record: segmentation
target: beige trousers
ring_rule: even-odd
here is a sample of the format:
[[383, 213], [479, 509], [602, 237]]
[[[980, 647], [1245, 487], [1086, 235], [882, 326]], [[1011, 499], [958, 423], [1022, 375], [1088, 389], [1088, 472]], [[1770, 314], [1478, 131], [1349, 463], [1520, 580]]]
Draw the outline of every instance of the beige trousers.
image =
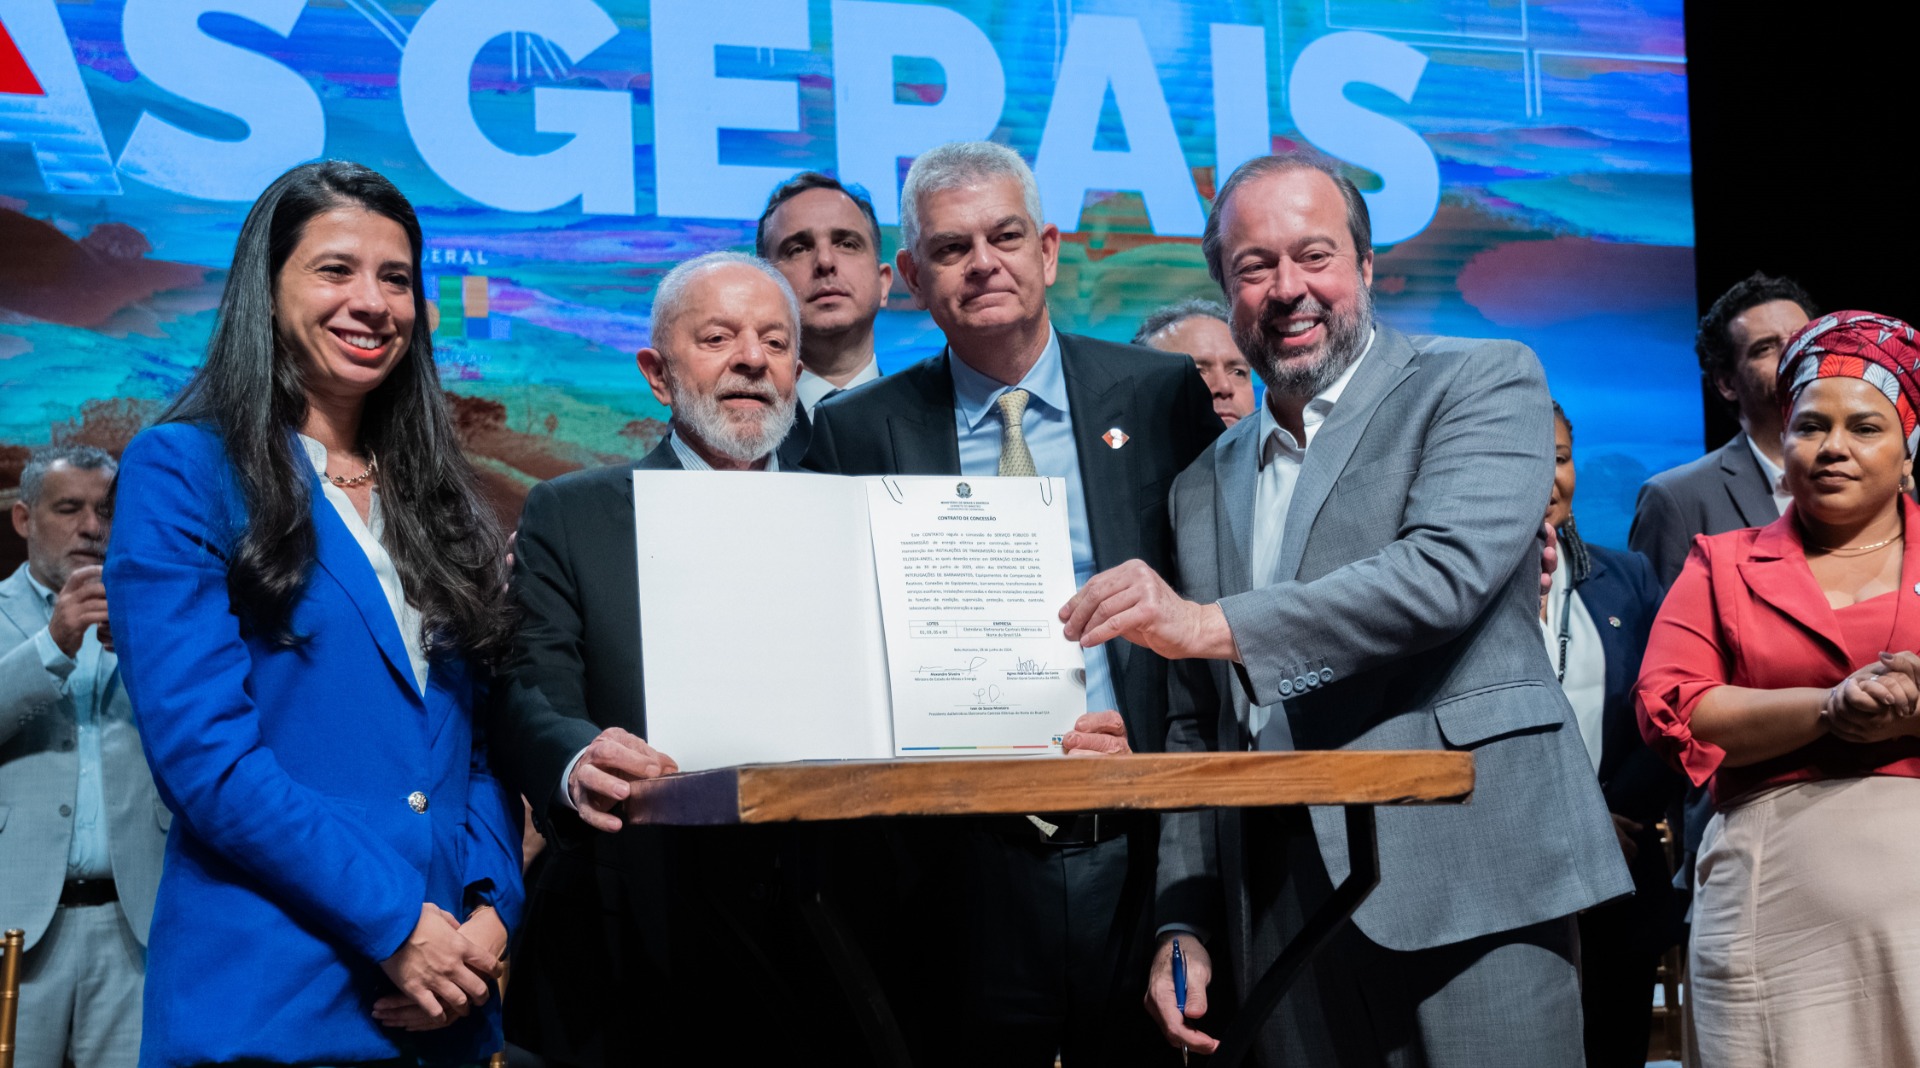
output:
[[1803, 1066], [1920, 1067], [1920, 779], [1871, 776], [1791, 785], [1762, 792], [1715, 815], [1706, 829], [1699, 857], [1690, 957], [1690, 982], [1702, 1068], [1799, 1068]]

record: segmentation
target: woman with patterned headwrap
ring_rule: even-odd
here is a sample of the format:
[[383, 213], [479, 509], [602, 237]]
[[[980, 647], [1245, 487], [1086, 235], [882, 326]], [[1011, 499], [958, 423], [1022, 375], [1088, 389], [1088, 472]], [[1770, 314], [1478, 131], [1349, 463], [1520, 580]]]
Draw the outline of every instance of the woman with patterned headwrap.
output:
[[1908, 495], [1920, 421], [1920, 348], [1911, 325], [1885, 316], [1845, 310], [1825, 316], [1796, 332], [1783, 354], [1777, 386], [1785, 416], [1784, 481], [1794, 500], [1781, 519], [1764, 527], [1699, 538], [1653, 627], [1636, 694], [1642, 733], [1697, 784], [1709, 784], [1719, 809], [1706, 831], [1698, 866], [1689, 970], [1700, 1059], [1703, 1066], [1920, 1065], [1920, 680], [1920, 537], [1906, 538], [1920, 512]]

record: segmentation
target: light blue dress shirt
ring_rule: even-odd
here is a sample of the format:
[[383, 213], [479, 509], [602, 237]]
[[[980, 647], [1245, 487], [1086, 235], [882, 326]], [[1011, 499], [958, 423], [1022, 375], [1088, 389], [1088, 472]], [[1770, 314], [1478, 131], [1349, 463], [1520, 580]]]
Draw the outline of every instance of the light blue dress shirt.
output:
[[[669, 445], [685, 470], [692, 471], [710, 471], [715, 469], [676, 432], [670, 430], [667, 439]], [[765, 458], [767, 466], [764, 470], [768, 472], [776, 472], [780, 471], [777, 451], [768, 453]]]
[[[1085, 584], [1095, 571], [1088, 516], [1057, 333], [1051, 331], [1043, 354], [1019, 384], [1010, 387], [979, 373], [948, 352], [955, 394], [955, 414], [961, 473], [973, 477], [995, 476], [998, 472], [1003, 429], [997, 399], [1011, 388], [1024, 389], [1031, 395], [1021, 425], [1038, 474], [1063, 478], [1066, 483], [1072, 554], [1077, 587]], [[1084, 650], [1087, 674], [1086, 705], [1088, 711], [1114, 710], [1117, 705], [1105, 646]]]
[[[73, 713], [77, 727], [78, 782], [73, 808], [74, 828], [67, 862], [69, 878], [105, 879], [113, 877], [102, 778], [101, 729], [99, 721], [107, 694], [116, 683], [117, 657], [100, 646], [96, 627], [88, 627], [76, 656], [68, 657], [52, 639], [49, 629], [43, 628], [33, 636], [43, 667], [59, 681], [63, 705]], [[29, 571], [29, 581], [47, 612], [50, 623], [56, 593], [40, 583]]]

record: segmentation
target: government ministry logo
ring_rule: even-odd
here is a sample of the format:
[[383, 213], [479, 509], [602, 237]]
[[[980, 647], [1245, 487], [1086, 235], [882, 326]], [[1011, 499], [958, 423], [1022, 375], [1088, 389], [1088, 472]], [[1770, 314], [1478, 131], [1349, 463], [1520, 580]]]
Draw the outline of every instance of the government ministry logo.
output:
[[956, 487], [956, 495], [962, 499], [966, 499], [972, 497], [972, 490], [970, 484], [965, 482], [959, 482]]

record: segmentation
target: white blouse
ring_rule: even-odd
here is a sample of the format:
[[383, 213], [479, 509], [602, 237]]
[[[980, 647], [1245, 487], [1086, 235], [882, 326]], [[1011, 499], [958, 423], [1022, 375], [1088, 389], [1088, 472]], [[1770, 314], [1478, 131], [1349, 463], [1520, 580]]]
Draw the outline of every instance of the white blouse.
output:
[[1606, 665], [1605, 651], [1598, 631], [1578, 592], [1570, 587], [1570, 567], [1563, 551], [1558, 561], [1547, 603], [1546, 619], [1541, 621], [1541, 629], [1550, 662], [1558, 669], [1560, 663], [1559, 634], [1564, 610], [1569, 639], [1562, 687], [1575, 714], [1576, 723], [1597, 774], [1603, 754]]
[[300, 434], [300, 440], [314, 469], [319, 473], [324, 494], [358, 544], [374, 571], [404, 643], [416, 685], [424, 696], [429, 666], [424, 650], [421, 613], [407, 600], [401, 580], [391, 558], [379, 540], [384, 528], [379, 491], [372, 491], [368, 521], [363, 521], [353, 503], [341, 489], [332, 484], [326, 475], [327, 452], [325, 446], [310, 437]]

